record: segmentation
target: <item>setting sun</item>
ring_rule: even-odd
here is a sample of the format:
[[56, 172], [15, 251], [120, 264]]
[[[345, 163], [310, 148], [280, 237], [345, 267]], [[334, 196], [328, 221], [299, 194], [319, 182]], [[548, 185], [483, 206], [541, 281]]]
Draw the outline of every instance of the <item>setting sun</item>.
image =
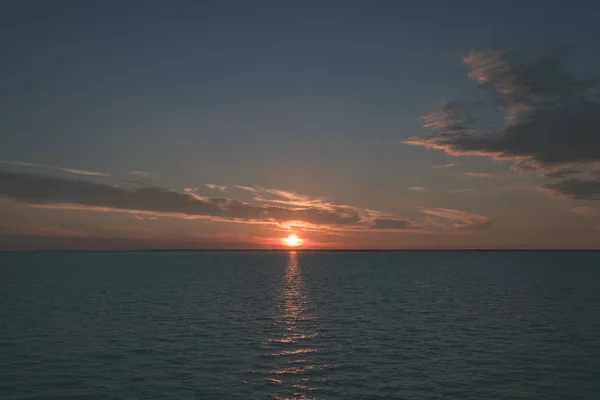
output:
[[292, 247], [296, 247], [302, 245], [304, 241], [304, 240], [299, 238], [295, 235], [292, 234], [292, 235], [282, 239], [285, 245]]

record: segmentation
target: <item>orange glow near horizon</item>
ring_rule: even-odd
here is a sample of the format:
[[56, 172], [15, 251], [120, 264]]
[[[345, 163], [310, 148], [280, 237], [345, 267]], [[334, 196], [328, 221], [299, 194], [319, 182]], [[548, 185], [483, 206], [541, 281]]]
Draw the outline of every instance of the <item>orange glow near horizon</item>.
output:
[[282, 239], [282, 241], [286, 246], [293, 247], [297, 247], [302, 245], [304, 241], [303, 239], [299, 238], [294, 234], [292, 234], [287, 237]]

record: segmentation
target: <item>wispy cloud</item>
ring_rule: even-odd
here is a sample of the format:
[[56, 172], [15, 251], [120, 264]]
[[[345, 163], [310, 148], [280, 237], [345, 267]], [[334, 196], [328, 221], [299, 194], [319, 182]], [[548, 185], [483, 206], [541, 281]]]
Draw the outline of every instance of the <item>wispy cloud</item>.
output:
[[293, 192], [277, 189], [270, 189], [260, 188], [259, 191], [272, 194], [276, 196], [287, 200], [304, 202], [309, 201], [312, 199], [308, 196], [298, 194]]
[[77, 169], [68, 168], [64, 168], [56, 166], [41, 164], [25, 162], [15, 161], [8, 161], [0, 160], [0, 164], [28, 167], [38, 168], [65, 172], [73, 174], [89, 176], [108, 176], [108, 174], [92, 171]]
[[[164, 216], [187, 219], [206, 219], [223, 222], [254, 224], [267, 224], [298, 229], [365, 233], [379, 230], [424, 232], [445, 231], [463, 231], [474, 230], [489, 218], [468, 212], [446, 209], [423, 209], [414, 219], [402, 218], [384, 212], [331, 202], [280, 189], [255, 189], [256, 203], [243, 202], [232, 198], [201, 197], [192, 192], [194, 188], [187, 188], [183, 193], [152, 186], [132, 187], [52, 176], [0, 171], [0, 197], [32, 206], [50, 209], [76, 209], [100, 212], [122, 212], [132, 214], [139, 219], [150, 219]], [[269, 195], [275, 198], [269, 199], [261, 197]]]
[[150, 172], [144, 171], [132, 171], [128, 173], [134, 176], [144, 178], [148, 178], [151, 176]]
[[473, 192], [477, 192], [477, 189], [471, 188], [464, 188], [462, 189], [455, 189], [449, 190], [449, 193], [462, 193]]
[[213, 190], [218, 190], [222, 192], [225, 192], [227, 188], [225, 187], [227, 186], [216, 185], [218, 184], [207, 183], [209, 184], [205, 184], [205, 186]]
[[595, 208], [586, 206], [582, 206], [580, 207], [576, 207], [571, 209], [572, 212], [578, 215], [585, 216], [595, 216], [600, 215], [600, 209]]
[[468, 172], [463, 174], [466, 176], [477, 178], [487, 178], [492, 177], [492, 175], [488, 173], [480, 173]]
[[409, 138], [405, 143], [443, 151], [454, 156], [471, 155], [483, 156], [495, 159], [513, 159], [520, 169], [527, 168], [531, 170], [554, 169], [558, 167], [600, 161], [600, 137], [597, 133], [600, 128], [600, 100], [597, 95], [596, 83], [592, 80], [575, 77], [567, 70], [564, 54], [558, 53], [525, 60], [519, 57], [516, 52], [505, 50], [475, 50], [470, 52], [464, 61], [470, 68], [469, 77], [477, 82], [481, 88], [493, 94], [491, 105], [505, 114], [505, 123], [495, 128], [482, 128], [475, 125], [472, 115], [478, 107], [455, 101], [447, 102], [437, 111], [425, 117], [425, 126], [433, 130], [433, 136]]
[[235, 187], [242, 190], [255, 193], [257, 191], [256, 189], [251, 187], [238, 185], [234, 185], [234, 187]]
[[392, 218], [394, 217], [393, 214], [392, 214], [385, 212], [370, 209], [366, 209], [364, 210], [371, 218], [375, 219], [380, 218]]
[[456, 163], [452, 163], [440, 164], [434, 165], [434, 168], [451, 168], [460, 165], [460, 162], [454, 162]]
[[152, 216], [136, 215], [135, 214], [135, 218], [138, 220], [157, 220], [157, 218]]
[[483, 230], [489, 228], [491, 224], [491, 219], [482, 215], [465, 211], [443, 208], [431, 208], [429, 209], [422, 209], [421, 212], [427, 216], [434, 218], [429, 220], [434, 224], [441, 224], [442, 227], [450, 227], [459, 230]]
[[424, 232], [466, 232], [479, 231], [487, 229], [491, 226], [491, 219], [482, 215], [474, 213], [459, 210], [443, 208], [423, 208], [421, 211], [422, 218], [419, 220], [414, 220], [398, 218], [379, 218], [374, 220], [371, 229], [385, 231], [404, 231], [408, 229], [415, 230], [420, 230]]
[[544, 176], [542, 177], [556, 179], [561, 179], [567, 177], [567, 176], [577, 174], [581, 172], [581, 171], [572, 168], [566, 167], [562, 168], [552, 169], [542, 175]]
[[194, 193], [198, 191], [198, 188], [184, 188], [184, 192], [187, 193]]
[[118, 211], [142, 214], [168, 215], [183, 218], [197, 218], [212, 217], [224, 220], [233, 220], [276, 223], [284, 221], [301, 221], [317, 225], [350, 225], [361, 221], [361, 216], [353, 210], [346, 210], [342, 212], [328, 211], [318, 208], [293, 209], [281, 207], [255, 205], [225, 198], [201, 198], [190, 193], [182, 193], [154, 187], [134, 188], [129, 189], [110, 185], [46, 176], [15, 173], [0, 171], [0, 196], [28, 204], [40, 206], [59, 206], [65, 208], [85, 208], [98, 211]]
[[411, 186], [413, 187], [409, 187], [408, 190], [413, 191], [425, 191], [426, 189], [427, 188], [416, 186]]
[[341, 205], [318, 198], [312, 198], [307, 195], [300, 194], [286, 190], [270, 188], [257, 187], [254, 191], [255, 195], [254, 200], [261, 202], [296, 207], [312, 207], [329, 211], [340, 211], [338, 212], [352, 211], [359, 212], [360, 210], [356, 207], [345, 205]]

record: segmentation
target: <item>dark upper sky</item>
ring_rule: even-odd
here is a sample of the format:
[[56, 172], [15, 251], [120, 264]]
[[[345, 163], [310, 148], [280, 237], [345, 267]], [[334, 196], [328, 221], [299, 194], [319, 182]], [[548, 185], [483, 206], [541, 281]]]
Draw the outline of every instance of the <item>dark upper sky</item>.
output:
[[[0, 122], [0, 202], [0, 235], [10, 239], [10, 248], [45, 242], [35, 238], [72, 239], [113, 247], [115, 236], [131, 240], [132, 246], [273, 246], [291, 230], [306, 238], [309, 245], [329, 247], [600, 247], [597, 164], [600, 159], [597, 89], [585, 78], [596, 77], [600, 66], [598, 45], [600, 5], [594, 1], [135, 1], [56, 1], [5, 1], [0, 6], [1, 93]], [[423, 118], [441, 107], [442, 112], [428, 128]]]

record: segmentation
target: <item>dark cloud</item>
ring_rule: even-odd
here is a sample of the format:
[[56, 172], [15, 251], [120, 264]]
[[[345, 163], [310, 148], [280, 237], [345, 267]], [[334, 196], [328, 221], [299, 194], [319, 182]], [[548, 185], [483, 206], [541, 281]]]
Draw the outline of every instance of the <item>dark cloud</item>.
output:
[[359, 223], [362, 218], [358, 211], [346, 209], [341, 212], [325, 210], [316, 207], [295, 209], [273, 206], [258, 206], [226, 198], [203, 198], [190, 193], [181, 193], [155, 187], [127, 188], [58, 177], [15, 173], [0, 171], [0, 196], [19, 202], [36, 205], [59, 205], [101, 209], [176, 215], [192, 218], [197, 217], [212, 217], [225, 219], [273, 222], [300, 221], [317, 225], [347, 225]]
[[567, 177], [567, 176], [577, 174], [581, 172], [581, 171], [572, 168], [564, 167], [566, 168], [562, 168], [551, 170], [543, 174], [544, 177], [548, 178], [557, 179], [561, 179]]
[[505, 114], [505, 125], [498, 128], [476, 128], [468, 106], [457, 102], [446, 102], [441, 109], [425, 118], [425, 126], [435, 130], [432, 136], [411, 138], [405, 143], [442, 150], [451, 155], [477, 155], [500, 159], [513, 159], [521, 164], [518, 168], [529, 169], [555, 168], [561, 164], [586, 163], [600, 160], [600, 103], [592, 81], [575, 78], [566, 70], [563, 53], [540, 57], [531, 61], [522, 61], [513, 51], [501, 51], [485, 50], [471, 52], [464, 60], [470, 68], [469, 76], [492, 95], [494, 107]]
[[600, 180], [584, 180], [572, 178], [553, 183], [541, 186], [540, 189], [550, 194], [576, 200], [600, 200]]
[[17, 161], [12, 161], [0, 160], [0, 164], [12, 165], [14, 166], [39, 168], [44, 169], [63, 172], [67, 172], [72, 174], [92, 176], [98, 176], [107, 177], [109, 174], [99, 172], [77, 169], [70, 168], [66, 168], [55, 166], [42, 164], [32, 163]]
[[393, 218], [383, 218], [379, 219], [375, 219], [373, 222], [372, 229], [391, 230], [400, 230], [410, 228], [413, 223], [409, 220]]

